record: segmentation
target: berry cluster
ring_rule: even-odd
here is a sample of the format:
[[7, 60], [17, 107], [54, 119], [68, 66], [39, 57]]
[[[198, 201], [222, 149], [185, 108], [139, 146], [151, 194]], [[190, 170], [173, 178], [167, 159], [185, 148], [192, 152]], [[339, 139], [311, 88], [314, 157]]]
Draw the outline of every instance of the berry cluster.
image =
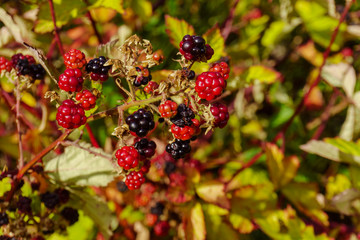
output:
[[142, 85], [146, 85], [152, 80], [152, 76], [150, 72], [149, 68], [141, 66], [137, 66], [136, 69], [137, 75], [135, 76], [134, 85], [136, 87], [140, 87]]
[[21, 75], [25, 76], [25, 75], [29, 76], [34, 80], [38, 79], [42, 79], [44, 78], [46, 73], [44, 69], [40, 64], [36, 64], [35, 60], [32, 56], [28, 55], [24, 55], [20, 53], [18, 54], [13, 55], [10, 61], [8, 60], [4, 57], [0, 57], [0, 72], [4, 70], [8, 72], [10, 72], [12, 68], [16, 69], [18, 74]]
[[159, 111], [161, 115], [161, 117], [170, 118], [176, 115], [177, 113], [178, 104], [170, 100], [168, 100], [159, 106]]
[[205, 39], [200, 36], [195, 36], [185, 35], [180, 43], [180, 52], [187, 60], [200, 61], [206, 61], [210, 59], [214, 53], [214, 51], [210, 46], [209, 44], [205, 44]]
[[132, 146], [123, 146], [123, 147], [117, 150], [115, 154], [115, 156], [117, 159], [118, 165], [126, 170], [128, 170], [134, 168], [138, 166], [140, 160], [140, 156], [137, 150]]
[[195, 119], [192, 119], [192, 124], [189, 126], [180, 127], [175, 124], [172, 124], [171, 129], [171, 131], [176, 139], [179, 139], [184, 141], [187, 140], [191, 139], [194, 136], [198, 135], [200, 132], [200, 124], [199, 120]]
[[103, 82], [107, 80], [108, 78], [108, 73], [111, 67], [112, 66], [104, 66], [104, 65], [107, 61], [107, 59], [103, 56], [98, 57], [100, 58], [95, 58], [89, 61], [86, 65], [85, 69], [89, 74], [90, 72], [91, 79], [95, 81], [99, 80]]
[[192, 109], [184, 104], [180, 104], [177, 109], [177, 113], [174, 117], [170, 118], [171, 122], [175, 124], [177, 126], [182, 127], [186, 126], [190, 126], [193, 124], [192, 119], [196, 118], [195, 117], [195, 114]]
[[76, 99], [79, 103], [84, 109], [85, 110], [89, 110], [95, 107], [96, 103], [96, 97], [93, 93], [86, 89], [85, 89], [76, 94]]
[[86, 123], [87, 118], [86, 118], [84, 109], [78, 104], [76, 104], [70, 99], [68, 99], [64, 101], [63, 102], [58, 109], [58, 111], [56, 115], [56, 119], [59, 125], [65, 128], [70, 129], [77, 128]]
[[171, 154], [171, 156], [175, 159], [179, 159], [184, 157], [191, 151], [190, 140], [185, 140], [176, 139], [175, 141], [171, 143], [166, 146], [166, 151]]
[[80, 69], [84, 67], [86, 63], [86, 61], [84, 53], [79, 50], [75, 49], [71, 49], [70, 51], [64, 54], [64, 63], [67, 68], [72, 69]]
[[135, 142], [134, 146], [139, 153], [141, 155], [147, 158], [150, 158], [155, 154], [156, 144], [154, 141], [143, 138], [144, 139], [139, 139]]
[[150, 81], [144, 88], [144, 90], [145, 92], [151, 94], [149, 93], [154, 93], [155, 90], [158, 89], [159, 86], [158, 83], [154, 82], [155, 81]]
[[60, 75], [58, 84], [60, 89], [61, 89], [68, 92], [78, 92], [82, 90], [84, 80], [82, 76], [82, 73], [80, 69], [66, 69], [63, 74]]
[[215, 119], [214, 122], [214, 126], [216, 127], [223, 128], [225, 127], [227, 123], [229, 118], [229, 114], [227, 106], [223, 104], [219, 103], [214, 103], [213, 105], [212, 103], [210, 110]]
[[139, 137], [145, 137], [149, 131], [153, 129], [155, 126], [155, 122], [154, 122], [152, 113], [147, 111], [144, 109], [139, 109], [139, 110], [135, 112], [126, 118], [126, 123], [128, 124], [129, 128], [133, 135], [137, 135]]
[[201, 99], [206, 99], [204, 100], [210, 101], [219, 96], [220, 96], [223, 91], [226, 87], [226, 82], [224, 78], [220, 73], [216, 72], [204, 72], [198, 76], [196, 80], [196, 84], [195, 89]]
[[139, 189], [141, 185], [145, 182], [144, 173], [141, 171], [131, 171], [126, 177], [125, 183], [130, 190]]
[[209, 70], [211, 72], [216, 72], [220, 73], [225, 80], [227, 80], [229, 77], [230, 70], [228, 64], [225, 62], [219, 62], [221, 63], [217, 63], [212, 66]]

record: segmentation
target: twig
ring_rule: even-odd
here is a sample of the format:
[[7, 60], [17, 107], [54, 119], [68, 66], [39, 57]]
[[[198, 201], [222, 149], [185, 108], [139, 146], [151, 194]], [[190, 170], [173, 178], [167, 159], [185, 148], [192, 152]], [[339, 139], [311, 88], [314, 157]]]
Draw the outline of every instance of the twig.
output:
[[23, 149], [22, 138], [21, 127], [19, 118], [20, 112], [20, 98], [21, 98], [19, 86], [20, 84], [19, 79], [20, 78], [16, 77], [16, 117], [16, 123], [18, 135], [18, 141], [19, 141], [18, 145], [19, 149], [19, 156], [18, 167], [19, 169], [23, 167], [24, 166]]
[[89, 10], [86, 14], [86, 15], [90, 21], [95, 34], [97, 38], [99, 44], [102, 44], [102, 40], [101, 36], [98, 31], [96, 27], [96, 24]]
[[230, 12], [227, 18], [223, 24], [222, 28], [221, 33], [225, 41], [226, 41], [228, 37], [232, 30], [232, 26], [235, 14], [235, 10], [239, 1], [240, 0], [236, 0], [232, 7], [231, 8]]
[[59, 36], [59, 29], [56, 24], [56, 18], [54, 9], [53, 0], [48, 0], [48, 1], [50, 8], [50, 12], [51, 14], [54, 27], [55, 35], [56, 40], [61, 54], [64, 55], [64, 51], [63, 46], [61, 40]]
[[93, 146], [97, 148], [100, 148], [100, 146], [97, 141], [89, 124], [87, 123], [86, 122], [85, 127], [89, 135], [90, 140]]
[[128, 84], [128, 86], [130, 90], [131, 95], [129, 96], [131, 97], [133, 101], [137, 99], [136, 98], [133, 86], [131, 82], [127, 77], [126, 80]]
[[331, 51], [331, 48], [336, 38], [336, 37], [341, 25], [345, 18], [350, 8], [354, 1], [351, 1], [351, 2], [347, 4], [339, 20], [338, 24], [334, 30], [331, 36], [331, 38], [328, 46], [323, 54], [323, 60], [318, 70], [318, 73], [316, 78], [309, 88], [309, 89], [304, 96], [301, 101], [298, 105], [294, 113], [291, 117], [285, 124], [280, 132], [276, 135], [275, 139], [279, 139], [281, 135], [285, 136], [285, 133], [296, 117], [302, 110], [304, 106], [304, 104], [306, 100], [309, 96], [312, 90], [320, 83], [321, 79], [321, 74], [322, 70]]
[[116, 78], [115, 83], [116, 81], [116, 85], [128, 96], [123, 96], [124, 98], [128, 97], [132, 97], [132, 94], [121, 85], [121, 80], [120, 78]]

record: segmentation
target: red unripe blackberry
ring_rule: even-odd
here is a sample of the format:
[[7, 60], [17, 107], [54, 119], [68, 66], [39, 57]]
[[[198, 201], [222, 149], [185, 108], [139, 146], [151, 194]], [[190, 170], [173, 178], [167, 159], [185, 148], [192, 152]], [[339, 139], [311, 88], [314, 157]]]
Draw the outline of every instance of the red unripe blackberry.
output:
[[209, 60], [212, 56], [214, 52], [212, 48], [207, 43], [205, 46], [205, 40], [200, 36], [195, 36], [185, 35], [180, 43], [180, 48], [179, 50], [182, 55], [188, 60], [199, 61], [204, 61]]
[[34, 60], [33, 56], [27, 55], [23, 55], [22, 53], [18, 53], [18, 54], [13, 55], [11, 59], [11, 63], [13, 67], [17, 67], [15, 66], [17, 65], [19, 60], [22, 60], [27, 59], [27, 60], [29, 64], [29, 65], [34, 64], [35, 64], [35, 58]]
[[168, 222], [166, 221], [159, 221], [159, 223], [158, 221], [154, 227], [154, 231], [157, 236], [166, 236], [168, 233], [170, 229], [170, 226]]
[[160, 104], [159, 109], [160, 114], [161, 112], [161, 117], [171, 118], [177, 114], [177, 107], [178, 107], [177, 103], [174, 102], [170, 100], [166, 100], [163, 104]]
[[86, 123], [87, 118], [86, 118], [84, 109], [79, 105], [74, 103], [72, 100], [68, 99], [64, 101], [63, 101], [62, 105], [58, 108], [58, 111], [56, 117], [58, 124], [63, 127], [69, 129], [77, 128]]
[[156, 62], [157, 61], [161, 62], [164, 58], [165, 57], [161, 54], [157, 52], [153, 54], [153, 58]]
[[180, 127], [174, 124], [171, 127], [171, 131], [174, 135], [175, 138], [185, 141], [190, 139], [194, 136], [199, 134], [200, 133], [200, 129], [199, 128], [200, 124], [199, 120], [195, 119], [192, 119], [193, 124], [190, 126], [188, 126]]
[[223, 91], [226, 87], [226, 82], [224, 78], [222, 77], [220, 73], [216, 72], [204, 72], [198, 76], [196, 80], [196, 84], [195, 89], [201, 99], [204, 99], [208, 101], [212, 100], [217, 97], [220, 96]]
[[135, 142], [134, 146], [137, 150], [139, 154], [147, 158], [150, 158], [155, 154], [156, 144], [154, 141], [143, 138], [144, 139], [139, 139]]
[[139, 110], [135, 112], [126, 118], [126, 123], [128, 124], [129, 128], [133, 135], [137, 135], [139, 137], [145, 137], [149, 131], [153, 129], [155, 125], [153, 118], [153, 113], [149, 112], [144, 109], [139, 109]]
[[152, 226], [157, 222], [158, 218], [159, 217], [155, 214], [147, 214], [145, 217], [145, 221], [147, 226], [151, 227]]
[[145, 182], [145, 180], [143, 172], [139, 171], [133, 171], [129, 173], [126, 178], [125, 183], [131, 191], [132, 190], [139, 189], [141, 185]]
[[159, 84], [153, 81], [150, 81], [144, 88], [144, 90], [145, 92], [151, 94], [149, 93], [153, 93], [157, 88], [158, 90]]
[[94, 94], [88, 90], [84, 89], [84, 90], [78, 93], [77, 92], [76, 99], [79, 103], [84, 109], [85, 110], [89, 110], [95, 107], [96, 105], [96, 98]]
[[124, 146], [116, 151], [115, 156], [117, 159], [118, 165], [126, 170], [128, 170], [134, 168], [138, 166], [140, 160], [140, 156], [137, 150], [132, 146]]
[[79, 50], [75, 49], [71, 49], [70, 51], [64, 54], [64, 63], [68, 69], [81, 69], [86, 63], [86, 61], [84, 53]]
[[222, 75], [225, 80], [227, 80], [228, 79], [230, 70], [228, 64], [225, 62], [219, 62], [221, 63], [217, 63], [212, 66], [209, 70], [209, 72], [218, 72]]
[[12, 68], [12, 66], [11, 61], [8, 60], [4, 57], [0, 57], [0, 72], [4, 70], [8, 72], [10, 72]]
[[211, 106], [210, 110], [215, 119], [214, 124], [215, 128], [216, 127], [222, 128], [225, 127], [227, 123], [229, 118], [229, 114], [227, 106], [223, 104], [219, 103], [215, 103]]
[[166, 151], [171, 154], [171, 156], [175, 159], [179, 159], [185, 157], [187, 153], [188, 153], [191, 151], [190, 140], [182, 141], [184, 140], [176, 139], [175, 141], [171, 143], [166, 146]]
[[61, 89], [68, 92], [77, 92], [81, 91], [83, 84], [84, 80], [82, 76], [82, 73], [80, 69], [66, 69], [64, 73], [60, 75], [58, 83], [60, 89]]

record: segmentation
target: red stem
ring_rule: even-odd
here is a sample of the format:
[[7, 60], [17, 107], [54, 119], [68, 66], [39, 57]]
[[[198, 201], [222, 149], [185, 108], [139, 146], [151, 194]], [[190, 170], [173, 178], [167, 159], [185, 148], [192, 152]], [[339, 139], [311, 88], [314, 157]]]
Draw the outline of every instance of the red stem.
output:
[[102, 44], [102, 40], [101, 36], [96, 27], [96, 24], [89, 10], [87, 13], [88, 14], [86, 14], [91, 23], [93, 29], [99, 43], [100, 44]]
[[63, 46], [61, 40], [59, 36], [59, 29], [56, 24], [56, 18], [54, 9], [53, 0], [48, 0], [50, 8], [50, 10], [54, 27], [55, 35], [56, 40], [61, 54], [64, 55], [64, 51]]
[[100, 146], [97, 141], [95, 137], [89, 124], [87, 123], [86, 122], [85, 126], [90, 138], [90, 140], [93, 146], [97, 148], [100, 148]]
[[280, 132], [276, 135], [275, 139], [279, 139], [282, 135], [284, 137], [287, 130], [292, 123], [295, 118], [302, 110], [304, 106], [304, 104], [306, 100], [309, 96], [312, 90], [320, 83], [321, 79], [321, 75], [322, 69], [325, 65], [327, 58], [328, 58], [331, 51], [331, 48], [335, 40], [340, 27], [346, 16], [350, 8], [354, 1], [353, 1], [346, 5], [346, 6], [339, 20], [338, 24], [334, 30], [331, 36], [330, 42], [328, 46], [323, 54], [323, 60], [318, 70], [318, 74], [316, 78], [306, 93], [297, 107], [294, 113], [291, 117], [285, 124]]

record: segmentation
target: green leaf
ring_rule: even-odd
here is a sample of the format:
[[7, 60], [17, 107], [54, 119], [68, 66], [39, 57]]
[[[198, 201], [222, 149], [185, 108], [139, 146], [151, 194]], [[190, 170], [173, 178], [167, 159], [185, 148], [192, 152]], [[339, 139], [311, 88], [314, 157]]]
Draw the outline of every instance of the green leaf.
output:
[[276, 190], [284, 186], [292, 180], [295, 176], [300, 163], [299, 159], [295, 156], [285, 157], [278, 147], [274, 144], [270, 143], [267, 143], [265, 148], [267, 159], [267, 165], [269, 170], [269, 174], [272, 181]]
[[48, 161], [45, 165], [45, 171], [47, 171], [49, 176], [57, 182], [70, 185], [73, 184], [79, 186], [105, 186], [114, 179], [116, 175], [115, 168], [112, 162], [111, 155], [107, 154], [100, 148], [96, 148], [90, 147], [90, 144], [81, 142], [79, 145], [81, 147], [73, 146], [66, 147], [64, 153]]
[[205, 240], [206, 238], [206, 230], [204, 216], [202, 208], [200, 203], [196, 203], [190, 210], [186, 218], [186, 239], [193, 240]]
[[225, 46], [225, 41], [222, 35], [221, 34], [220, 27], [219, 29], [218, 25], [216, 25], [210, 29], [204, 34], [203, 35], [204, 40], [205, 38], [206, 43], [210, 45], [213, 49], [214, 50], [214, 54], [211, 59], [210, 62], [214, 62], [219, 60], [224, 54]]
[[360, 190], [360, 167], [356, 165], [352, 165], [349, 167], [350, 177], [351, 181], [353, 186], [354, 187], [359, 190]]
[[230, 203], [228, 199], [225, 194], [225, 187], [224, 183], [214, 180], [210, 181], [204, 182], [196, 186], [196, 192], [199, 197], [207, 202], [215, 204], [223, 208], [228, 209], [230, 208]]
[[325, 141], [326, 142], [331, 144], [336, 147], [341, 151], [345, 153], [353, 155], [360, 156], [360, 145], [353, 142], [347, 141], [337, 137], [338, 138], [328, 138], [324, 139]]
[[[296, 1], [295, 8], [297, 12], [300, 16], [304, 22], [304, 24], [308, 31], [314, 41], [324, 47], [326, 47], [329, 45], [331, 37], [335, 28], [338, 24], [339, 20], [330, 17], [326, 15], [327, 9], [321, 6], [317, 3], [313, 1], [309, 2], [310, 1], [300, 0]], [[346, 29], [346, 24], [342, 24], [334, 42], [331, 49], [334, 51], [338, 51], [343, 43], [343, 39], [342, 37], [343, 33]]]
[[104, 7], [105, 8], [110, 8], [115, 10], [121, 14], [124, 13], [123, 2], [123, 0], [96, 0], [90, 7], [89, 5], [89, 9]]
[[92, 219], [99, 229], [103, 235], [105, 239], [109, 239], [112, 234], [112, 229], [118, 224], [114, 222], [117, 222], [116, 218], [109, 209], [105, 201], [98, 197], [90, 194], [83, 190], [79, 190], [71, 189], [72, 196], [78, 204], [76, 204], [78, 208], [82, 209], [84, 213]]
[[354, 103], [354, 105], [350, 105], [348, 108], [345, 121], [341, 127], [340, 134], [339, 132], [339, 137], [345, 140], [349, 141], [355, 139], [359, 136], [360, 132], [360, 107], [358, 103], [360, 102], [360, 92], [356, 92], [352, 98], [352, 100]]
[[354, 210], [353, 205], [354, 201], [358, 201], [360, 197], [360, 191], [356, 189], [348, 189], [333, 197], [333, 199], [331, 201], [331, 205], [333, 206], [339, 211], [343, 214], [348, 215], [352, 215], [356, 213], [355, 208]]
[[263, 45], [270, 48], [274, 48], [277, 43], [278, 43], [288, 34], [296, 27], [302, 22], [297, 18], [298, 19], [294, 19], [289, 23], [288, 23], [284, 21], [275, 21], [271, 23], [269, 28], [265, 31], [264, 35], [261, 40], [262, 45]]
[[280, 73], [269, 67], [264, 66], [260, 65], [252, 65], [248, 70], [248, 72], [245, 79], [247, 82], [252, 83], [257, 80], [258, 81], [262, 83], [271, 84], [278, 80], [279, 80], [283, 77], [282, 76]]
[[146, 0], [133, 0], [131, 3], [131, 7], [135, 12], [142, 20], [146, 22], [150, 20], [150, 18], [152, 15], [152, 5], [150, 1]]
[[233, 227], [241, 233], [244, 234], [251, 233], [254, 229], [255, 227], [251, 220], [246, 217], [245, 217], [240, 214], [231, 213], [229, 216], [229, 220]]
[[318, 188], [316, 184], [312, 183], [297, 183], [293, 182], [288, 184], [281, 190], [284, 195], [293, 203], [295, 207], [308, 216], [317, 222], [325, 226], [329, 225], [328, 217], [326, 213], [322, 211], [322, 206], [317, 197], [318, 193]]
[[[322, 141], [314, 140], [312, 140], [307, 143], [303, 145], [300, 146], [300, 149], [309, 153], [315, 154], [333, 161], [360, 165], [360, 156], [350, 154], [342, 151], [336, 146], [330, 143], [329, 143]], [[340, 140], [339, 142], [341, 141], [346, 142], [345, 140]], [[347, 147], [351, 147], [350, 143]], [[334, 141], [331, 142], [334, 143]]]
[[228, 183], [226, 187], [226, 191], [230, 191], [246, 185], [254, 185], [265, 184], [270, 183], [266, 171], [259, 169], [246, 168], [235, 176], [232, 181]]
[[[83, 14], [87, 11], [87, 6], [83, 1], [63, 0], [55, 0], [53, 1], [56, 19], [56, 24], [59, 28], [67, 24], [71, 20]], [[34, 30], [38, 33], [45, 33], [50, 32], [54, 30], [54, 26], [50, 12], [50, 8], [48, 2], [42, 2], [39, 8], [38, 16], [38, 20]]]
[[170, 39], [170, 42], [177, 48], [179, 48], [179, 44], [184, 36], [188, 34], [190, 35], [194, 35], [195, 31], [193, 27], [184, 20], [180, 20], [176, 18], [172, 17], [168, 15], [165, 15], [165, 19], [166, 31]]
[[129, 224], [132, 224], [136, 222], [136, 221], [140, 221], [144, 219], [144, 213], [138, 210], [135, 210], [132, 205], [127, 205], [122, 211], [119, 217], [122, 219], [126, 220]]
[[334, 177], [335, 176], [330, 176], [328, 179], [326, 186], [326, 197], [327, 199], [331, 199], [334, 195], [338, 194], [346, 190], [351, 188], [351, 183], [349, 179], [344, 175], [340, 174], [338, 174]]
[[8, 192], [9, 190], [10, 192], [11, 186], [11, 179], [8, 177], [3, 178], [0, 182], [0, 197], [4, 196], [4, 193]]

